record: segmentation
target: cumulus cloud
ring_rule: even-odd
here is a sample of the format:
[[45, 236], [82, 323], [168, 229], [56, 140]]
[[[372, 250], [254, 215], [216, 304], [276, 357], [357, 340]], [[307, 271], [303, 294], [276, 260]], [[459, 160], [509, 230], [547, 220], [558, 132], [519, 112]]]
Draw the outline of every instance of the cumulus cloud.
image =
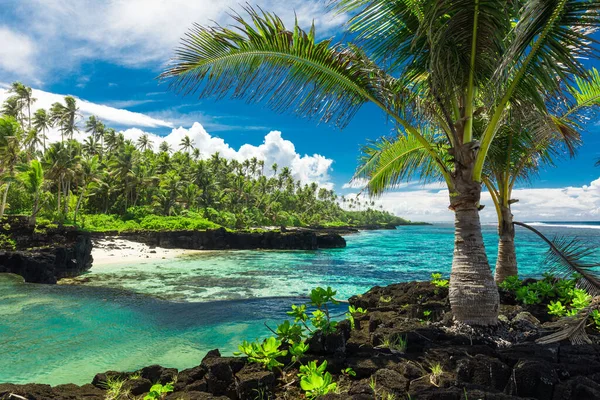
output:
[[[223, 139], [212, 135], [199, 122], [194, 122], [189, 129], [182, 127], [175, 128], [172, 122], [148, 116], [144, 114], [93, 103], [85, 100], [78, 99], [77, 103], [83, 116], [95, 115], [105, 122], [110, 126], [122, 127], [125, 138], [136, 142], [141, 135], [147, 134], [156, 149], [162, 141], [166, 141], [174, 149], [179, 149], [181, 140], [188, 135], [200, 151], [203, 157], [208, 157], [216, 152], [225, 158], [241, 161], [255, 157], [265, 162], [265, 173], [269, 174], [272, 164], [277, 163], [280, 171], [282, 167], [289, 167], [294, 178], [304, 183], [316, 182], [322, 187], [330, 189], [334, 186], [329, 175], [333, 161], [319, 154], [307, 155], [302, 155], [297, 152], [294, 144], [290, 141], [283, 138], [281, 131], [272, 131], [267, 134], [261, 144], [244, 144], [237, 150], [232, 147]], [[49, 109], [54, 102], [62, 102], [65, 96], [38, 90], [33, 90], [33, 97], [37, 99], [32, 108], [32, 113], [39, 108]], [[171, 128], [171, 132], [165, 136], [160, 136], [153, 133], [144, 132], [144, 128], [166, 128]], [[49, 143], [59, 141], [61, 137], [58, 128], [53, 128], [47, 134]], [[0, 89], [0, 104], [11, 94], [5, 89]], [[81, 131], [77, 136], [79, 140], [83, 140], [87, 135]], [[79, 127], [83, 125], [79, 120]]]
[[128, 129], [123, 132], [126, 138], [136, 141], [142, 134], [147, 134], [153, 143], [155, 150], [162, 141], [166, 141], [174, 149], [178, 149], [183, 138], [188, 135], [194, 143], [194, 147], [200, 150], [202, 157], [206, 158], [217, 152], [224, 158], [241, 161], [255, 157], [265, 162], [265, 173], [269, 174], [271, 166], [276, 163], [280, 171], [282, 167], [289, 167], [294, 178], [304, 183], [316, 182], [320, 186], [331, 190], [334, 186], [329, 175], [333, 161], [319, 154], [307, 155], [302, 155], [297, 152], [294, 144], [290, 141], [283, 138], [281, 131], [271, 131], [264, 138], [263, 144], [258, 145], [244, 144], [237, 151], [221, 138], [210, 135], [201, 124], [196, 122], [188, 129], [181, 127], [173, 129], [171, 133], [164, 137], [149, 133], [137, 128]]
[[[90, 115], [94, 115], [111, 125], [124, 126], [134, 126], [148, 128], [173, 128], [173, 124], [164, 120], [151, 117], [144, 114], [94, 103], [81, 99], [77, 99], [77, 103], [81, 114], [85, 117]], [[64, 95], [33, 89], [33, 97], [37, 99], [33, 104], [31, 113], [40, 108], [50, 109], [52, 104], [56, 102], [64, 102]], [[4, 102], [6, 98], [11, 94], [5, 89], [0, 89], [0, 103]]]
[[0, 26], [0, 69], [7, 78], [22, 76], [35, 79], [35, 75], [37, 71], [37, 66], [35, 60], [36, 49], [32, 40], [25, 35], [10, 29], [5, 26]]
[[[512, 206], [515, 219], [522, 221], [562, 221], [566, 220], [579, 221], [599, 220], [600, 216], [600, 177], [589, 184], [579, 187], [551, 188], [521, 188], [513, 190], [513, 198], [520, 200]], [[445, 189], [439, 189], [444, 184], [431, 184], [419, 188], [417, 183], [408, 183], [407, 189], [387, 193], [375, 200], [376, 206], [382, 205], [385, 210], [414, 221], [439, 222], [445, 222], [452, 221], [454, 217], [452, 212], [448, 210], [449, 200], [449, 192]], [[480, 213], [483, 222], [495, 222], [497, 217], [489, 192], [483, 192], [481, 203], [486, 206]], [[352, 193], [345, 196], [357, 195]]]
[[[201, 1], [175, 0], [116, 0], [112, 1], [82, 0], [7, 0], [10, 5], [3, 7], [14, 15], [9, 16], [16, 26], [27, 25], [28, 42], [33, 41], [40, 44], [38, 52], [46, 52], [44, 68], [74, 69], [77, 63], [88, 59], [103, 60], [121, 65], [134, 66], [160, 65], [166, 62], [181, 38], [193, 23], [208, 24], [230, 24], [232, 10], [241, 11], [241, 2], [237, 0]], [[292, 24], [296, 14], [301, 25], [308, 29], [313, 20], [321, 33], [328, 35], [345, 21], [346, 17], [328, 12], [326, 2], [322, 0], [291, 0], [283, 2], [276, 0], [259, 0], [251, 3], [276, 13], [288, 24]], [[3, 44], [12, 42], [2, 39]], [[15, 40], [13, 47], [18, 48]]]

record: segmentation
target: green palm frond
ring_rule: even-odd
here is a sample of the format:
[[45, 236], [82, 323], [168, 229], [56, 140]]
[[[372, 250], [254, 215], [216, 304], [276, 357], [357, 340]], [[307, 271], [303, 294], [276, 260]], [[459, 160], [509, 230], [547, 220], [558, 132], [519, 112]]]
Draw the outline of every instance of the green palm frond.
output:
[[569, 276], [575, 273], [581, 275], [578, 285], [593, 295], [600, 295], [600, 263], [588, 261], [596, 254], [596, 249], [576, 238], [555, 237], [552, 241], [552, 245], [549, 249], [544, 263], [563, 276]]
[[600, 24], [600, 0], [540, 0], [525, 2], [518, 14], [510, 45], [505, 53], [497, 75], [497, 83], [506, 82], [515, 79], [519, 81], [516, 93], [518, 98], [536, 102], [542, 108], [544, 100], [540, 94], [557, 92], [562, 82], [569, 81], [571, 76], [586, 76], [586, 71], [582, 60], [595, 55], [593, 46], [598, 43], [591, 35]]
[[200, 97], [214, 96], [220, 98], [228, 96], [252, 103], [264, 101], [275, 111], [282, 112], [290, 110], [302, 116], [332, 123], [343, 128], [366, 101], [373, 101], [387, 109], [401, 103], [397, 100], [398, 84], [389, 76], [368, 59], [364, 52], [354, 46], [342, 46], [329, 40], [317, 41], [314, 26], [307, 32], [295, 24], [293, 31], [288, 31], [280, 18], [273, 14], [246, 8], [250, 22], [237, 15], [232, 16], [239, 25], [232, 29], [219, 26], [209, 28], [196, 25], [189, 31], [178, 49], [170, 67], [160, 77], [167, 80], [174, 89], [185, 94], [198, 93]]
[[595, 296], [600, 296], [600, 263], [589, 261], [597, 253], [595, 248], [582, 242], [576, 238], [569, 238], [557, 237], [552, 240], [549, 239], [539, 231], [531, 226], [520, 222], [515, 221], [514, 224], [525, 228], [535, 233], [550, 246], [549, 247], [544, 264], [551, 270], [566, 278], [570, 278], [574, 273], [580, 276], [578, 286], [586, 290], [591, 294]]
[[[383, 191], [396, 187], [402, 182], [417, 179], [423, 182], [444, 180], [438, 165], [420, 141], [411, 136], [400, 135], [396, 138], [392, 139], [383, 138], [378, 141], [364, 147], [360, 164], [353, 178], [354, 182], [366, 181], [365, 189], [373, 196], [381, 195]], [[437, 149], [440, 159], [444, 159], [446, 153], [440, 145]], [[423, 134], [430, 142], [435, 141], [435, 136], [430, 132]]]

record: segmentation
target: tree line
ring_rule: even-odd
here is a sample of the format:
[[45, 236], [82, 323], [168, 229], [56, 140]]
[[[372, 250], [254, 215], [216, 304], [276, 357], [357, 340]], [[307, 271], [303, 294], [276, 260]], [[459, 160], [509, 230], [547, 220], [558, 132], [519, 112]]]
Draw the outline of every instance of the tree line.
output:
[[[5, 213], [30, 215], [33, 225], [38, 216], [56, 223], [71, 223], [103, 229], [98, 214], [115, 215], [122, 220], [143, 218], [151, 215], [202, 218], [227, 227], [238, 228], [258, 226], [357, 225], [388, 223], [402, 224], [406, 221], [380, 209], [375, 209], [374, 203], [352, 198], [339, 198], [334, 191], [320, 187], [315, 183], [305, 184], [294, 178], [289, 167], [280, 167], [276, 164], [267, 166], [264, 161], [255, 157], [240, 162], [223, 158], [218, 152], [204, 159], [190, 136], [185, 136], [174, 150], [165, 140], [155, 150], [153, 142], [146, 133], [135, 142], [125, 138], [123, 134], [107, 126], [97, 117], [89, 116], [80, 127], [81, 116], [75, 98], [66, 96], [63, 103], [54, 103], [50, 110], [39, 109], [32, 114], [32, 89], [16, 81], [10, 88], [11, 96], [3, 103], [0, 121], [0, 188], [2, 196], [0, 217]], [[61, 140], [50, 144], [47, 139], [48, 131], [53, 128], [60, 130]], [[87, 132], [86, 140], [78, 141], [78, 135]], [[339, 204], [346, 204], [345, 211]]]

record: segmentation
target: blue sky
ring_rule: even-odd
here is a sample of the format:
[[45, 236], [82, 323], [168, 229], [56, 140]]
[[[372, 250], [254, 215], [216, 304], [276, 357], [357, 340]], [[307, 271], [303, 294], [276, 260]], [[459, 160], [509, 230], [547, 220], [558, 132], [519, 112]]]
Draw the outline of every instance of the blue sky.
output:
[[[227, 24], [229, 8], [239, 9], [239, 1], [129, 0], [100, 1], [84, 0], [3, 0], [3, 11], [0, 15], [0, 81], [5, 84], [18, 80], [47, 93], [70, 94], [94, 103], [144, 114], [173, 126], [188, 129], [198, 121], [212, 138], [219, 137], [235, 151], [245, 144], [253, 145], [249, 154], [254, 154], [271, 131], [280, 131], [282, 139], [293, 143], [294, 150], [280, 153], [282, 158], [299, 156], [298, 168], [313, 168], [318, 164], [327, 171], [314, 174], [298, 172], [302, 176], [333, 187], [340, 193], [355, 193], [356, 189], [343, 189], [354, 171], [361, 144], [390, 132], [391, 127], [374, 106], [366, 105], [344, 131], [293, 116], [277, 114], [260, 105], [248, 105], [243, 102], [203, 100], [175, 95], [156, 80], [179, 38], [194, 21], [204, 24], [211, 20]], [[523, 219], [573, 219], [600, 220], [600, 179], [600, 168], [593, 168], [594, 160], [600, 156], [600, 128], [597, 122], [590, 123], [584, 146], [576, 159], [559, 162], [559, 167], [546, 170], [522, 194], [529, 196], [541, 196], [546, 200], [521, 208]], [[398, 192], [384, 197], [380, 202], [389, 210], [415, 219], [428, 220], [452, 220], [452, 215], [444, 209], [448, 199], [438, 186], [421, 187], [412, 183]], [[314, 17], [319, 32], [324, 36], [335, 35], [345, 17], [328, 14], [323, 1], [295, 0], [263, 0], [258, 3], [267, 10], [275, 10], [287, 21], [292, 21], [294, 10], [306, 27]], [[110, 125], [124, 130], [134, 128], [160, 135], [168, 135], [173, 129], [168, 126], [138, 126], [134, 123], [120, 123], [117, 117]], [[332, 162], [323, 164], [311, 158], [315, 153]], [[288, 142], [278, 141], [276, 145], [289, 146]], [[567, 214], [561, 218], [563, 205]], [[494, 218], [491, 214], [484, 214], [484, 218]]]

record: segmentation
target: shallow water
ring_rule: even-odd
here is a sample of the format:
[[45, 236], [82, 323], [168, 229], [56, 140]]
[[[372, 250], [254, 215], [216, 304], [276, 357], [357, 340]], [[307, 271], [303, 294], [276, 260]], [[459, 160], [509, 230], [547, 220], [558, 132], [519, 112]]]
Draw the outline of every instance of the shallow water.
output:
[[[115, 265], [91, 268], [91, 285], [77, 286], [24, 284], [18, 277], [0, 274], [0, 382], [60, 384], [70, 382], [81, 384], [90, 382], [95, 373], [107, 370], [132, 370], [155, 363], [180, 369], [197, 365], [207, 351], [217, 347], [229, 355], [242, 340], [263, 337], [269, 334], [263, 323], [283, 320], [290, 304], [305, 301], [293, 296], [302, 296], [315, 286], [333, 286], [342, 299], [363, 292], [375, 285], [384, 285], [399, 281], [426, 280], [433, 271], [449, 273], [453, 246], [452, 227], [443, 225], [402, 227], [395, 231], [376, 231], [347, 236], [348, 248], [310, 252], [240, 251], [213, 252], [196, 256], [137, 265]], [[517, 250], [522, 276], [535, 276], [543, 273], [544, 244], [532, 234], [519, 229]], [[600, 247], [600, 230], [552, 225], [537, 227], [549, 235], [579, 236]], [[485, 240], [490, 256], [496, 252], [495, 226], [485, 226]]]

